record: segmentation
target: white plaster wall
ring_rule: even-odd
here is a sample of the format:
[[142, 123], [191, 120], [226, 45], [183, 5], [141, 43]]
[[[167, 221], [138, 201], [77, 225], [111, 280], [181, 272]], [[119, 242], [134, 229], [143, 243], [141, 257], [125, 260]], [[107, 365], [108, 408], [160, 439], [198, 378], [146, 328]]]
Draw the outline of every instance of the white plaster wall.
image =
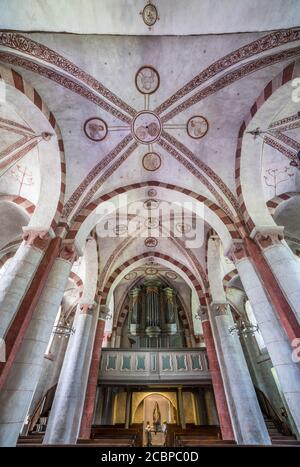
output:
[[[153, 34], [143, 22], [139, 13], [147, 3], [143, 0], [87, 0], [83, 2], [79, 0], [44, 0], [42, 4], [37, 0], [32, 1], [24, 7], [24, 0], [1, 0], [2, 12], [1, 29], [39, 30], [97, 34]], [[300, 14], [297, 0], [274, 0], [261, 2], [257, 0], [189, 0], [188, 5], [183, 0], [169, 0], [159, 1], [152, 1], [158, 8], [160, 20], [154, 27], [154, 34], [201, 34], [226, 33], [259, 30], [260, 31], [291, 27], [299, 25]]]

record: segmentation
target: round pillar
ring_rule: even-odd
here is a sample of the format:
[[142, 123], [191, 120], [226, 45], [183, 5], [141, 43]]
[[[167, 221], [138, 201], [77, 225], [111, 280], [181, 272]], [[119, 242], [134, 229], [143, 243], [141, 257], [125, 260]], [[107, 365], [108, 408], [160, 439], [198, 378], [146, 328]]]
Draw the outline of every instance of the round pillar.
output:
[[216, 402], [222, 437], [225, 440], [233, 440], [235, 439], [231, 421], [226, 397], [221, 373], [216, 351], [214, 341], [213, 335], [208, 315], [207, 310], [202, 307], [201, 316], [202, 327], [209, 363], [209, 368], [212, 380], [213, 388]]
[[75, 332], [70, 338], [64, 361], [60, 375], [49, 419], [44, 439], [42, 444], [75, 444], [78, 436], [83, 408], [88, 375], [87, 354], [90, 335], [94, 333], [94, 329], [97, 322], [98, 313], [98, 309], [92, 305], [85, 304], [78, 305], [74, 323]]
[[297, 318], [300, 328], [300, 261], [295, 256], [292, 251], [283, 239], [283, 235], [282, 228], [278, 227], [279, 228], [271, 230], [269, 228], [268, 231], [256, 229], [254, 239], [259, 246], [263, 255], [267, 262], [292, 309]]
[[49, 241], [47, 237], [47, 231], [34, 231], [30, 230], [23, 234], [23, 241], [13, 257], [10, 261], [3, 277], [1, 277], [0, 286], [0, 337], [4, 338], [13, 320], [38, 266], [44, 254], [45, 249], [48, 245]]
[[89, 370], [88, 382], [86, 391], [84, 407], [79, 436], [81, 438], [89, 439], [90, 437], [97, 391], [98, 376], [104, 332], [105, 326], [105, 321], [109, 313], [109, 308], [105, 305], [100, 306], [99, 314], [93, 346], [91, 362]]
[[262, 336], [277, 376], [280, 387], [279, 389], [297, 429], [299, 437], [300, 429], [300, 371], [299, 364], [293, 362], [292, 357], [292, 347], [277, 315], [269, 301], [268, 297], [249, 257], [245, 256], [236, 259], [235, 264], [247, 295], [250, 302]]
[[222, 281], [223, 273], [221, 266], [221, 246], [219, 238], [211, 237], [208, 242], [208, 274], [212, 298], [213, 301], [210, 307], [210, 315], [217, 351], [218, 358], [220, 365], [226, 392], [228, 404], [231, 415], [231, 419], [236, 439], [239, 444], [253, 444], [266, 445], [271, 444], [269, 436], [257, 399], [255, 391], [243, 352], [238, 336], [230, 334], [229, 329], [233, 327], [234, 323], [231, 312], [230, 307], [227, 303]]
[[47, 282], [41, 295], [19, 349], [11, 366], [10, 371], [0, 394], [0, 446], [15, 446], [24, 421], [29, 409], [34, 392], [41, 374], [45, 352], [47, 347], [57, 312], [61, 302], [74, 258], [74, 251], [70, 257], [70, 251], [63, 248], [60, 253], [60, 257], [56, 259], [49, 275]]

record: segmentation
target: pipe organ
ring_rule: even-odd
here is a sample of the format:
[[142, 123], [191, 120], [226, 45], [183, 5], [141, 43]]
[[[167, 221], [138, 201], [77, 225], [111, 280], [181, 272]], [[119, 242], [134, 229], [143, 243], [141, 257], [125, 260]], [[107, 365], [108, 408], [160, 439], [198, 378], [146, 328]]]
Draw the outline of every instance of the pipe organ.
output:
[[177, 348], [186, 346], [182, 323], [179, 315], [180, 305], [177, 298], [177, 291], [160, 282], [151, 280], [153, 281], [146, 281], [142, 284], [131, 289], [128, 295], [129, 302], [128, 309], [127, 325], [123, 329], [123, 347], [128, 337], [128, 342], [132, 348]]

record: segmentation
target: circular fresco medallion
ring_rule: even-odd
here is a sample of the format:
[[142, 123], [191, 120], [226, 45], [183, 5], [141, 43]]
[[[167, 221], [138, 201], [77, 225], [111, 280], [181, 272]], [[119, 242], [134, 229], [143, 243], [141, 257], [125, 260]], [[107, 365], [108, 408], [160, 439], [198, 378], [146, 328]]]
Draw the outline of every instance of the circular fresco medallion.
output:
[[158, 240], [156, 238], [152, 237], [147, 237], [149, 238], [146, 238], [144, 242], [145, 246], [150, 247], [156, 247], [158, 243]]
[[177, 278], [177, 274], [175, 272], [171, 271], [167, 271], [165, 274], [165, 276], [169, 278], [169, 279], [173, 279], [173, 280]]
[[136, 74], [135, 79], [135, 83], [138, 90], [140, 92], [143, 94], [151, 94], [155, 92], [158, 88], [160, 83], [160, 78], [158, 73], [153, 67], [149, 66], [144, 66], [140, 68]]
[[176, 226], [176, 230], [181, 233], [183, 233], [181, 234], [187, 233], [191, 231], [191, 226], [189, 224], [183, 223], [177, 223]]
[[106, 136], [108, 131], [107, 125], [105, 121], [97, 117], [95, 117], [87, 120], [84, 124], [84, 131], [86, 135], [90, 140], [98, 142], [103, 140]]
[[157, 191], [154, 189], [149, 189], [148, 192], [148, 196], [151, 197], [156, 197], [157, 195]]
[[158, 201], [155, 199], [147, 199], [143, 204], [145, 209], [152, 210], [157, 209], [159, 206], [159, 201]]
[[143, 157], [142, 163], [145, 170], [150, 171], [155, 171], [159, 169], [161, 165], [161, 158], [157, 153], [153, 152], [147, 152]]
[[137, 274], [136, 272], [130, 272], [124, 276], [125, 280], [132, 280], [136, 278]]
[[159, 272], [158, 271], [156, 268], [150, 267], [145, 269], [145, 274], [148, 275], [155, 275]]
[[151, 28], [157, 21], [159, 19], [158, 14], [158, 12], [156, 6], [151, 3], [148, 3], [144, 8], [142, 12], [141, 13], [143, 20], [146, 25]]
[[205, 117], [198, 115], [200, 116], [194, 116], [189, 119], [187, 123], [187, 132], [190, 137], [195, 139], [199, 139], [205, 136], [207, 132], [209, 127], [207, 119]]
[[137, 114], [133, 121], [132, 126], [132, 132], [137, 141], [143, 144], [148, 144], [152, 143], [158, 139], [161, 133], [162, 129], [160, 120], [157, 115], [150, 111], [142, 111]]

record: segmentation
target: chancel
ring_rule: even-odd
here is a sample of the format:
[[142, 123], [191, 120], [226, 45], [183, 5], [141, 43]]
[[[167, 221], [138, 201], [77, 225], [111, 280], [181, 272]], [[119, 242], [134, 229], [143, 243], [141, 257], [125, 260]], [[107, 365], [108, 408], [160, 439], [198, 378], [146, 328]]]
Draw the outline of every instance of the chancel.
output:
[[[300, 0], [132, 0], [0, 1], [0, 446], [38, 446], [179, 447], [256, 445], [261, 446], [300, 446], [300, 160]], [[134, 455], [109, 452], [101, 460], [134, 463]]]

